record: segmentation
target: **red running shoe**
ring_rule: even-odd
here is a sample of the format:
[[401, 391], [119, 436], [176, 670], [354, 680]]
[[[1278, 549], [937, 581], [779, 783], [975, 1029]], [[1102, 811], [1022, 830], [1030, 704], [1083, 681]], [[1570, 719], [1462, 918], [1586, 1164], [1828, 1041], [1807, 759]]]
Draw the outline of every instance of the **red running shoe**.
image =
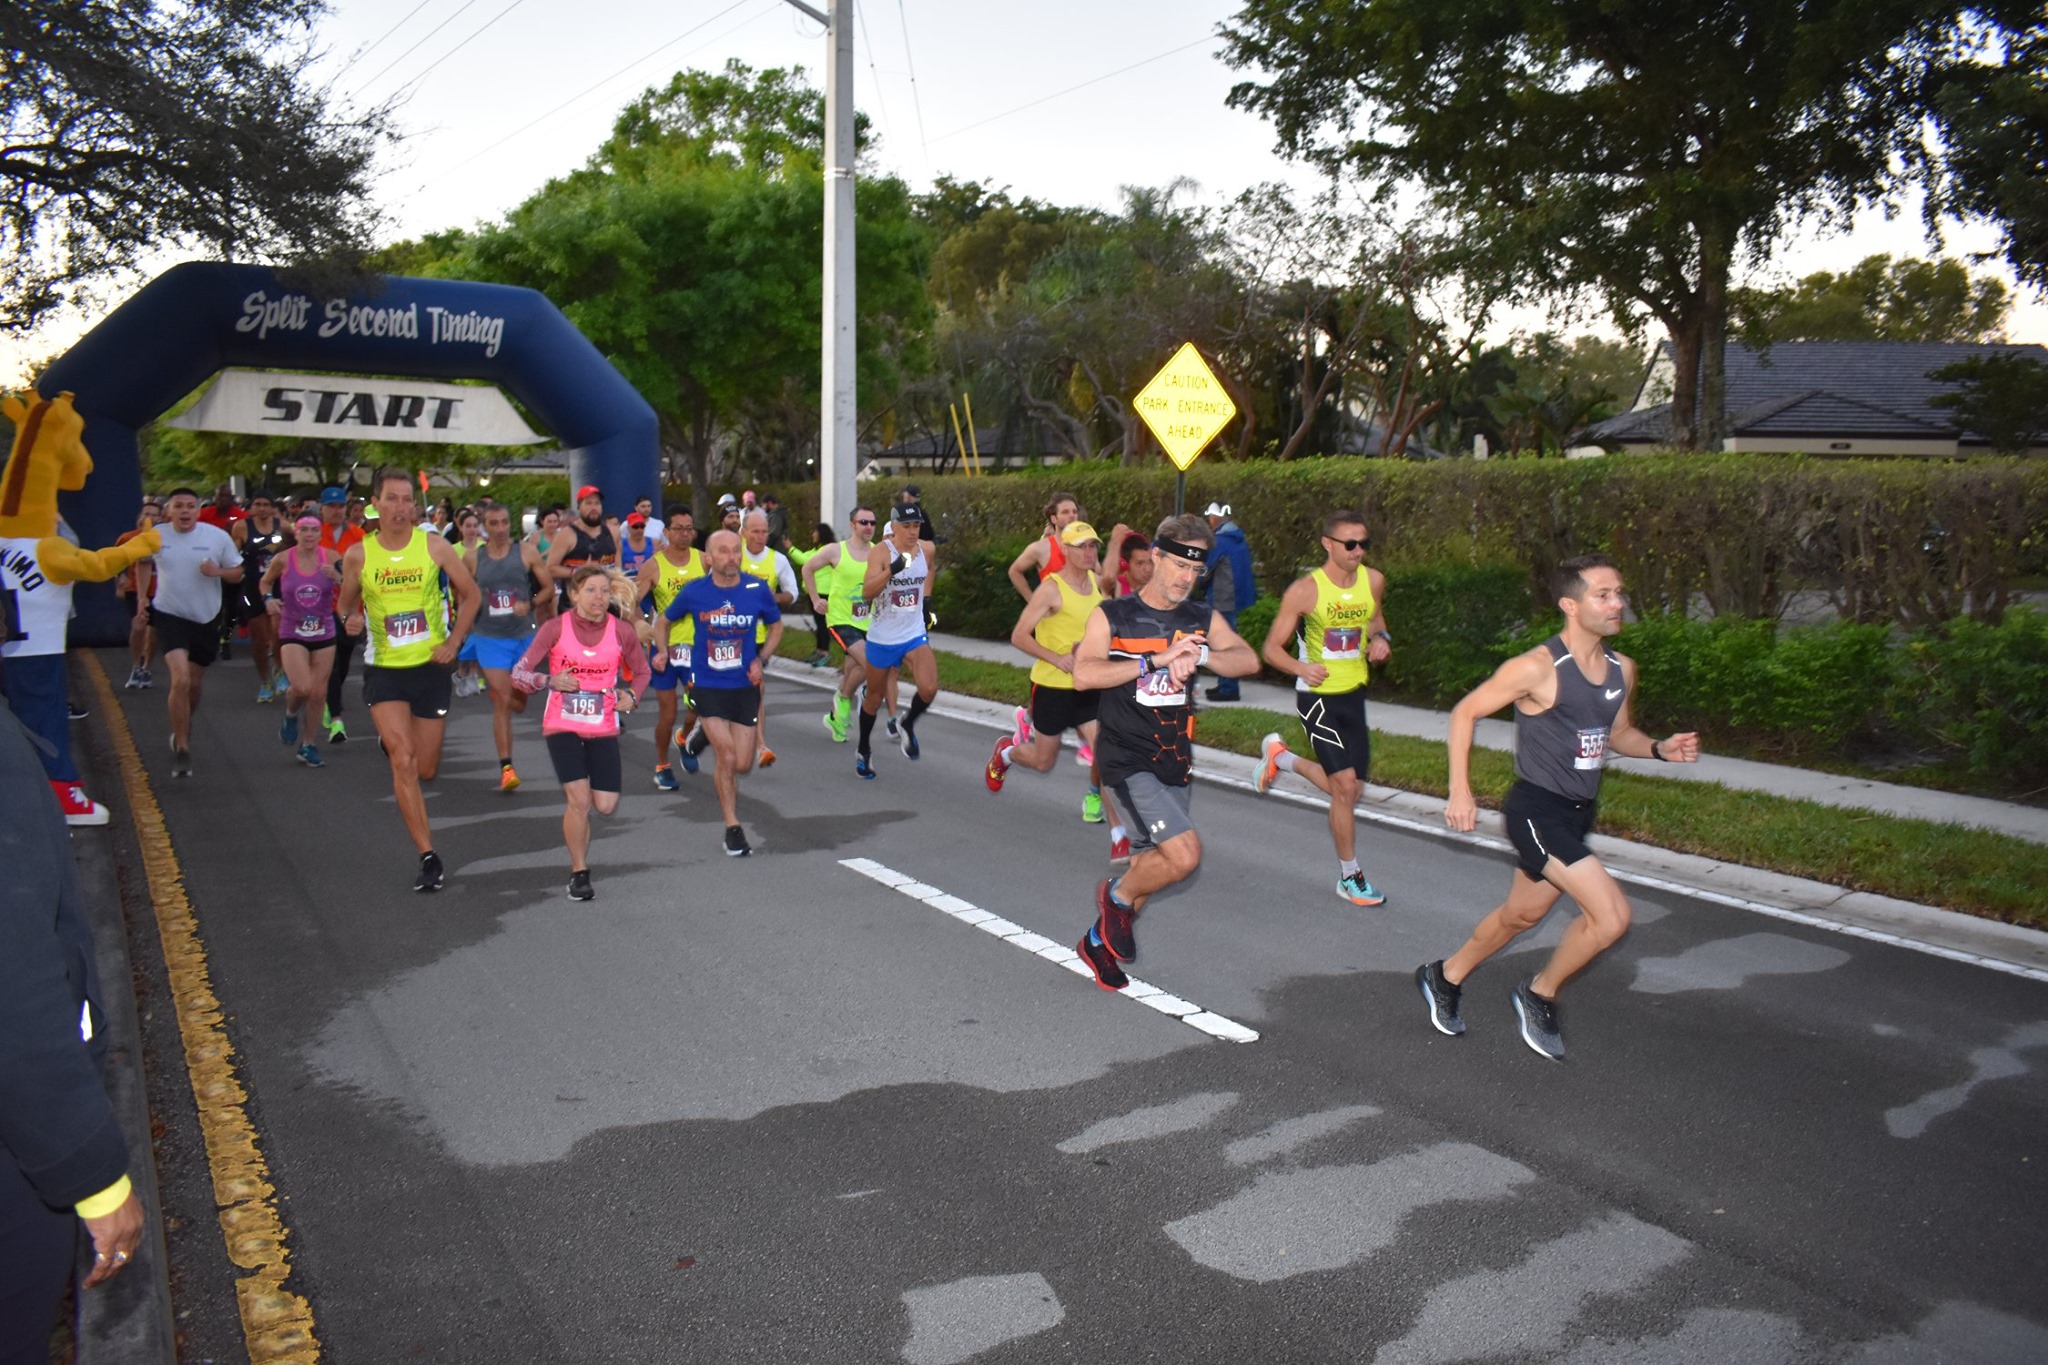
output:
[[1099, 936], [1116, 958], [1126, 962], [1134, 960], [1137, 954], [1134, 936], [1135, 911], [1118, 903], [1111, 893], [1109, 879], [1104, 879], [1098, 886], [1097, 899]]
[[1076, 947], [1077, 953], [1090, 968], [1101, 989], [1112, 991], [1120, 991], [1129, 985], [1129, 978], [1118, 965], [1114, 957], [1106, 947], [1093, 942], [1090, 935], [1084, 934]]
[[1012, 745], [1012, 737], [1004, 736], [997, 740], [985, 772], [985, 781], [988, 788], [993, 794], [1002, 790], [1010, 765], [1006, 758], [1007, 751]]

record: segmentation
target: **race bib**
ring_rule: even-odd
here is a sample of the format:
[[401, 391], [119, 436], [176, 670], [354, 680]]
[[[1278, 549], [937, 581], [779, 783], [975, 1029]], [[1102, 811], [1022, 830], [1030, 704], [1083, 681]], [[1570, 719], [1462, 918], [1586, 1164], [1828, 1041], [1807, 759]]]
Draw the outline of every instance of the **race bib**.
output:
[[1604, 768], [1607, 755], [1609, 731], [1607, 727], [1577, 730], [1577, 750], [1574, 761], [1574, 768], [1584, 770], [1596, 770]]
[[493, 589], [488, 595], [486, 605], [487, 614], [494, 617], [514, 615], [516, 593], [510, 589]]
[[1186, 704], [1186, 685], [1173, 683], [1169, 669], [1159, 668], [1148, 673], [1136, 681], [1135, 701], [1140, 705], [1152, 707], [1182, 706]]
[[873, 606], [867, 599], [860, 597], [855, 597], [851, 607], [851, 615], [856, 620], [862, 620], [869, 617]]
[[894, 608], [907, 610], [914, 609], [918, 606], [920, 599], [919, 589], [915, 587], [891, 589], [890, 603]]
[[301, 616], [294, 631], [299, 638], [323, 638], [328, 635], [331, 629], [331, 621], [318, 616]]
[[669, 661], [671, 665], [686, 669], [691, 666], [691, 646], [687, 643], [672, 643], [669, 650]]
[[1323, 660], [1355, 660], [1361, 657], [1362, 628], [1358, 627], [1326, 628], [1323, 634], [1322, 654]]
[[395, 649], [426, 640], [428, 633], [427, 613], [422, 610], [389, 614], [385, 618], [385, 632], [388, 644]]
[[562, 694], [560, 711], [563, 717], [575, 720], [602, 720], [604, 711], [604, 693], [578, 691]]
[[723, 671], [736, 669], [742, 666], [742, 648], [739, 642], [718, 641], [712, 643], [709, 647], [707, 662], [710, 669]]

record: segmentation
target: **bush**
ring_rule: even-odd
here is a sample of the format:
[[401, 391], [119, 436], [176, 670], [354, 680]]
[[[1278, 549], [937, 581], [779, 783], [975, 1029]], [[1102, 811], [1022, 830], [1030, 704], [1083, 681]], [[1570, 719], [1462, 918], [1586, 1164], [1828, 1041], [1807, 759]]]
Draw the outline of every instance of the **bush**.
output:
[[949, 544], [939, 556], [940, 572], [932, 589], [930, 607], [944, 632], [987, 640], [1008, 640], [1023, 605], [1007, 576], [1007, 568], [1030, 541], [1022, 538], [960, 550]]
[[1489, 675], [1514, 651], [1513, 642], [1530, 627], [1530, 604], [1525, 572], [1513, 566], [1454, 564], [1408, 568], [1389, 575], [1389, 631], [1396, 645], [1386, 666], [1373, 670], [1374, 685], [1415, 704], [1447, 708]]
[[1962, 761], [1970, 773], [2036, 792], [2048, 784], [2048, 615], [2022, 606], [1996, 625], [1960, 620], [1946, 632], [1926, 631], [1915, 636], [1905, 648], [1906, 662], [1893, 709], [1900, 725]]

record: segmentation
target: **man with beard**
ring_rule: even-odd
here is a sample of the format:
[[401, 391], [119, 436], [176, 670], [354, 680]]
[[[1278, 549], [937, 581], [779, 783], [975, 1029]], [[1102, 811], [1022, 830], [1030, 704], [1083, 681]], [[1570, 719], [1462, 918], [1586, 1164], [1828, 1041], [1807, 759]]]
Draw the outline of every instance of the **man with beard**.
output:
[[619, 563], [618, 539], [604, 520], [602, 491], [595, 485], [585, 485], [578, 490], [575, 519], [566, 523], [556, 534], [547, 551], [547, 567], [557, 593], [557, 611], [567, 610], [567, 584], [576, 569], [587, 563], [613, 565]]

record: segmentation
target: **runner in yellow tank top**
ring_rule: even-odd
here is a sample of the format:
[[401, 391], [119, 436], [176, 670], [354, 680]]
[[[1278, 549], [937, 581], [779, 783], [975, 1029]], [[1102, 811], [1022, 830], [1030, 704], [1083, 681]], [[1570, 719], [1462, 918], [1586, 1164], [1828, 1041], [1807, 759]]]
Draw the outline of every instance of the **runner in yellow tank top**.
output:
[[[759, 578], [768, 584], [779, 608], [786, 611], [796, 602], [797, 584], [795, 572], [785, 555], [768, 545], [768, 517], [761, 508], [753, 508], [744, 514], [742, 524], [741, 573]], [[777, 759], [765, 738], [766, 689], [764, 684], [756, 714], [755, 733], [759, 742], [756, 765], [764, 769], [772, 766]], [[769, 628], [765, 624], [757, 626], [757, 643], [765, 643]]]
[[[421, 784], [437, 776], [447, 713], [452, 695], [452, 663], [478, 611], [481, 597], [457, 546], [417, 525], [417, 505], [409, 470], [379, 470], [372, 484], [378, 515], [377, 530], [346, 550], [337, 607], [348, 635], [365, 638], [364, 697], [391, 767], [394, 792], [403, 822], [420, 855], [414, 891], [437, 892], [446, 873], [433, 845]], [[445, 616], [441, 582], [443, 575], [456, 602], [452, 624]]]
[[1362, 567], [1369, 540], [1361, 514], [1349, 510], [1330, 513], [1322, 522], [1323, 566], [1288, 587], [1260, 652], [1265, 663], [1296, 678], [1297, 712], [1316, 759], [1297, 758], [1276, 734], [1265, 735], [1256, 787], [1264, 794], [1281, 771], [1296, 772], [1330, 797], [1328, 818], [1339, 865], [1337, 896], [1361, 907], [1383, 904], [1385, 896], [1364, 877], [1356, 858], [1355, 805], [1369, 769], [1370, 735], [1366, 715], [1367, 663], [1384, 663], [1391, 655], [1391, 639], [1384, 616], [1385, 578], [1379, 571]]
[[[696, 717], [688, 693], [695, 621], [690, 615], [669, 627], [665, 638], [658, 638], [663, 611], [688, 582], [708, 572], [702, 553], [694, 548], [694, 516], [686, 506], [674, 505], [667, 510], [664, 544], [639, 567], [636, 581], [643, 599], [652, 597], [656, 621], [643, 632], [651, 650], [658, 648], [668, 653], [668, 667], [654, 672], [651, 688], [656, 698], [655, 755], [653, 782], [658, 790], [675, 791], [679, 785], [668, 762], [668, 749], [673, 735], [687, 772], [697, 771], [697, 759], [684, 745]], [[676, 726], [679, 694], [684, 713], [682, 726]]]
[[[1015, 709], [1015, 729], [998, 740], [984, 774], [990, 792], [999, 792], [1013, 764], [1047, 772], [1058, 762], [1064, 730], [1075, 729], [1082, 744], [1092, 748], [1096, 734], [1097, 692], [1077, 689], [1072, 678], [1073, 659], [1088, 622], [1106, 596], [1114, 591], [1114, 579], [1100, 571], [1101, 539], [1090, 524], [1075, 519], [1058, 532], [1064, 559], [1058, 571], [1046, 575], [1032, 594], [1012, 631], [1011, 644], [1033, 658], [1030, 706]], [[1089, 789], [1083, 797], [1082, 818], [1091, 823], [1110, 820], [1112, 861], [1129, 859], [1129, 837], [1101, 792], [1099, 779], [1091, 764]]]

